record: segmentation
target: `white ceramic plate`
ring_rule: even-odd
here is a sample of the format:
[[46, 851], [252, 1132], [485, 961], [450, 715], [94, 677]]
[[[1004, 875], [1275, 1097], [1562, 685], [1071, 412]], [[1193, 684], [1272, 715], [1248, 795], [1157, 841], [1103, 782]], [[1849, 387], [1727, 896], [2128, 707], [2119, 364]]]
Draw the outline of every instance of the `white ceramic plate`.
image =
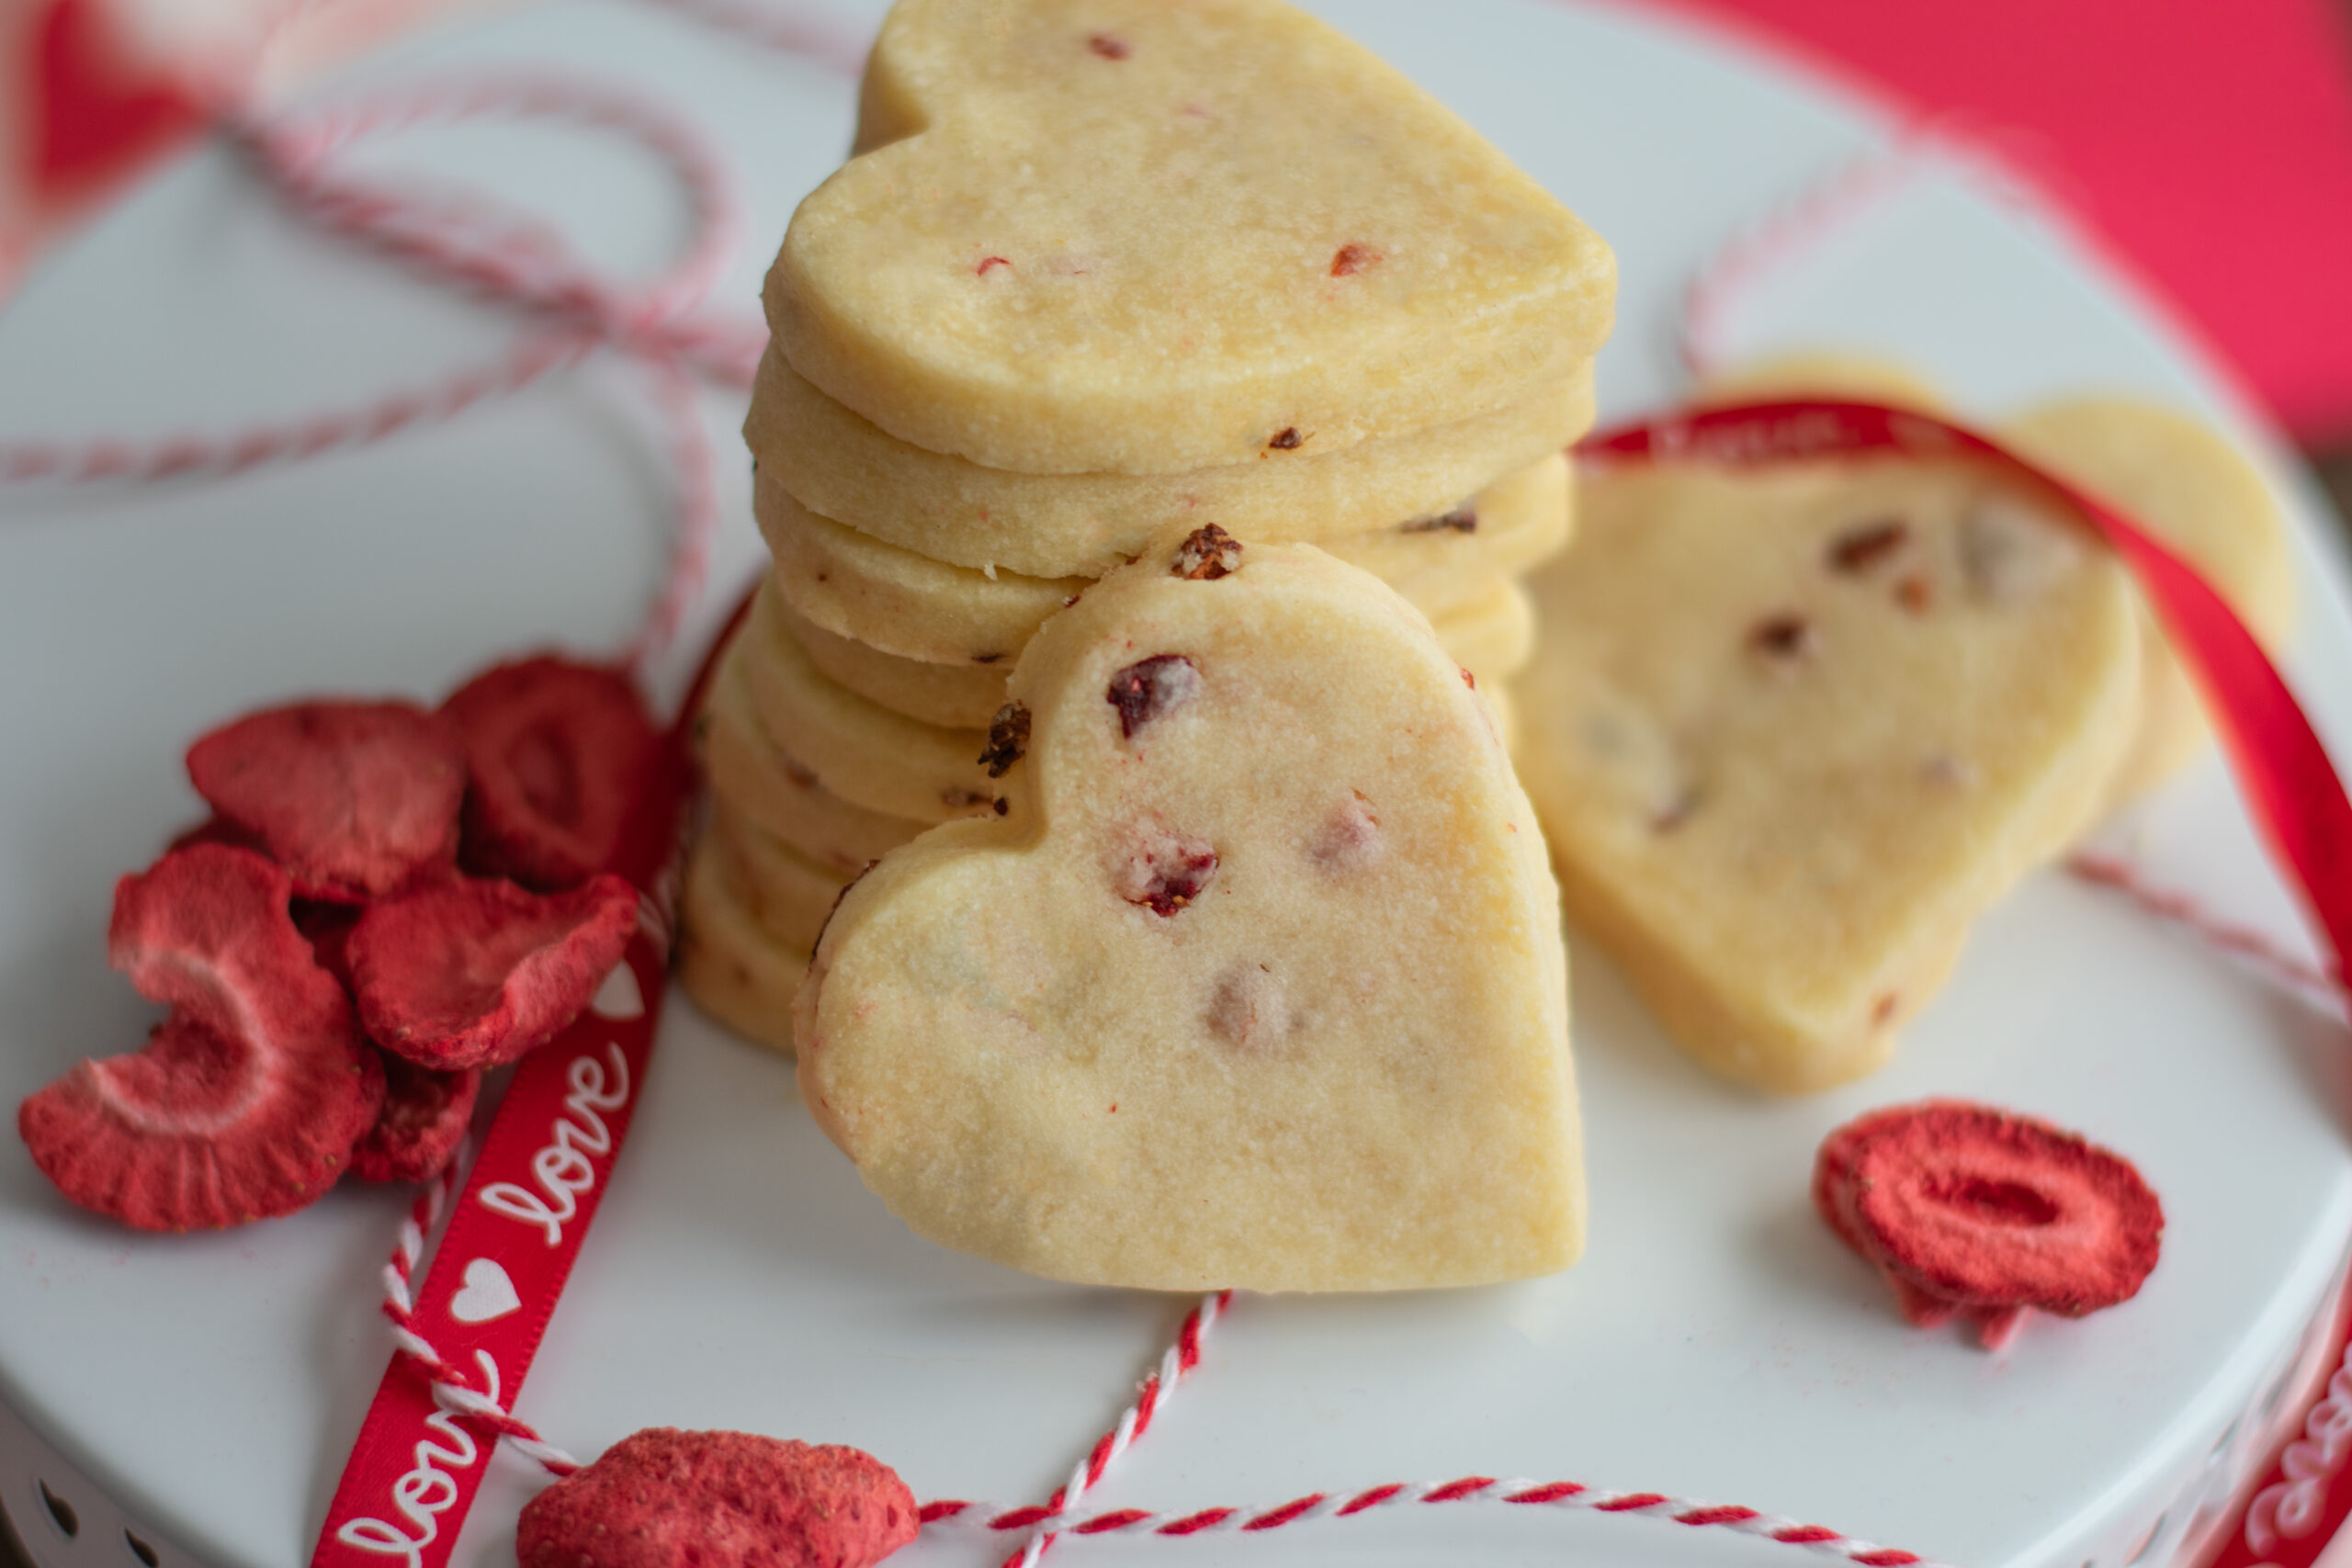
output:
[[[1602, 960], [1577, 952], [1576, 1026], [1596, 1208], [1589, 1256], [1565, 1277], [1506, 1289], [1384, 1299], [1242, 1300], [1205, 1365], [1095, 1499], [1172, 1509], [1483, 1472], [1743, 1502], [1983, 1568], [2120, 1562], [2163, 1513], [2152, 1561], [2186, 1528], [2176, 1506], [2319, 1302], [2352, 1230], [2340, 1032], [2115, 900], [2051, 874], [1986, 920], [1950, 988], [1876, 1078], [1805, 1101], [1764, 1102], [1703, 1077], [1662, 1040]], [[103, 964], [109, 886], [198, 809], [177, 768], [186, 739], [248, 705], [317, 688], [436, 693], [494, 654], [554, 639], [596, 650], [624, 637], [659, 566], [662, 473], [625, 383], [594, 373], [364, 452], [229, 481], [0, 500], [0, 1100], [11, 1104], [80, 1056], [133, 1046], [150, 1012]], [[919, 1495], [1039, 1500], [1119, 1410], [1183, 1303], [1035, 1281], [916, 1242], [885, 1213], [795, 1104], [788, 1070], [676, 1006], [611, 1197], [518, 1410], [582, 1453], [648, 1424], [731, 1427], [864, 1445], [901, 1469]], [[0, 1139], [0, 1396], [164, 1541], [222, 1567], [300, 1564], [387, 1351], [373, 1279], [405, 1199], [345, 1191], [300, 1217], [215, 1237], [141, 1239], [74, 1213]], [[231, 423], [424, 377], [501, 341], [513, 324], [300, 230], [215, 149], [179, 162], [44, 267], [0, 320], [0, 434], [138, 433]], [[1457, 107], [1613, 241], [1623, 269], [1619, 329], [1601, 366], [1612, 416], [1670, 398], [1672, 311], [1692, 268], [1727, 236], [1880, 134], [1867, 110], [1702, 39], [1623, 11], [1520, 0], [1327, 0], [1317, 6]], [[1905, 356], [1986, 415], [2043, 393], [2102, 386], [2177, 400], [2230, 426], [2270, 463], [2301, 532], [2306, 614], [2291, 671], [2343, 755], [2352, 753], [2352, 628], [2312, 497], [2213, 374], [2101, 266], [2022, 212], [1934, 182], [1874, 213], [1755, 299], [1741, 342], [1866, 344]], [[1811, 1216], [1804, 1184], [1818, 1137], [1860, 1108], [1929, 1093], [1975, 1095], [2084, 1128], [2139, 1159], [2171, 1216], [2164, 1264], [2137, 1302], [2079, 1325], [2037, 1321], [2004, 1357], [1900, 1325], [1882, 1287]], [[356, 74], [374, 80], [517, 61], [615, 75], [673, 102], [727, 146], [748, 188], [754, 238], [720, 292], [744, 308], [793, 204], [841, 155], [850, 86], [654, 6], [582, 3], [431, 37]], [[1431, 1509], [1234, 1542], [1070, 1542], [1058, 1551], [1108, 1562], [1774, 1561], [1787, 1550], [1629, 1520]], [[485, 180], [534, 203], [616, 265], [650, 265], [681, 220], [655, 171], [597, 141], [488, 131], [420, 136], [400, 155]], [[2127, 840], [2156, 874], [2240, 917], [2294, 929], [2212, 762], [2138, 818]], [[458, 1550], [461, 1564], [510, 1562], [512, 1522], [533, 1475], [506, 1457]], [[718, 583], [741, 582], [757, 557], [738, 464]], [[995, 1562], [1003, 1547], [927, 1540], [916, 1562]], [[712, 396], [713, 439], [729, 443], [740, 408]]]

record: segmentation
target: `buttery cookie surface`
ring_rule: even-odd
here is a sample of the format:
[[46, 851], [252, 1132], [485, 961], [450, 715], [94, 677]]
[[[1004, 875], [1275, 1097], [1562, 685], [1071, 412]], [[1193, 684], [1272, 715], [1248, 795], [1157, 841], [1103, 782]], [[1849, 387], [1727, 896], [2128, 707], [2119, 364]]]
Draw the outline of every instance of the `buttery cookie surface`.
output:
[[770, 324], [791, 367], [824, 393], [904, 442], [996, 468], [1035, 473], [1161, 473], [1320, 454], [1501, 409], [1566, 382], [1606, 338], [1613, 306], [1614, 259], [1593, 232], [1426, 93], [1329, 28], [1272, 0], [900, 0], [881, 29], [862, 89], [859, 154], [801, 204], [764, 289]]
[[2140, 656], [2133, 603], [2124, 570], [2086, 534], [1963, 466], [1897, 459], [1736, 471], [1684, 467], [1600, 472], [1579, 486], [1577, 547], [1533, 580], [1545, 633], [1519, 691], [1524, 732], [1518, 758], [1549, 834], [1570, 918], [1623, 966], [1669, 1035], [1718, 1071], [1778, 1090], [1816, 1089], [1871, 1070], [1950, 970], [1972, 921], [2027, 871], [2062, 849], [2094, 818], [2135, 723]]
[[804, 1100], [869, 1185], [912, 1230], [944, 1245], [1050, 1278], [1154, 1289], [1366, 1290], [1478, 1283], [1545, 1273], [1571, 1263], [1581, 1245], [1582, 1191], [1556, 897], [1536, 828], [1483, 705], [1416, 613], [1374, 579], [1306, 547], [1251, 545], [1236, 556], [1165, 542], [1049, 622], [1023, 653], [992, 743], [1007, 814], [947, 825], [891, 853], [845, 895], [827, 926], [796, 1013]]

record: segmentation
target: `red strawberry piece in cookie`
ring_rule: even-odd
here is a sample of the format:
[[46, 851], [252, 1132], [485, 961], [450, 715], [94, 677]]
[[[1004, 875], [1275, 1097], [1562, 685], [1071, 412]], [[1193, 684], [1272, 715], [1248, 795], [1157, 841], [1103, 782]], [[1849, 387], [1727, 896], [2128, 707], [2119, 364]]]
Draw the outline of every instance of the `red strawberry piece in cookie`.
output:
[[1140, 728], [1172, 709], [1194, 699], [1202, 692], [1202, 677], [1192, 660], [1182, 654], [1159, 654], [1117, 670], [1108, 685], [1106, 699], [1117, 711], [1123, 739], [1132, 739]]
[[462, 734], [467, 763], [463, 852], [468, 869], [546, 891], [576, 886], [605, 868], [616, 850], [629, 806], [657, 735], [635, 685], [618, 670], [542, 656], [492, 668], [470, 681], [449, 698], [443, 709]]
[[379, 1183], [425, 1181], [440, 1175], [454, 1157], [469, 1123], [481, 1086], [481, 1068], [445, 1072], [418, 1066], [393, 1053], [379, 1052], [386, 1079], [386, 1099], [372, 1128], [351, 1152], [351, 1171], [362, 1180]]
[[456, 728], [446, 720], [408, 704], [324, 701], [294, 705], [248, 715], [198, 739], [186, 757], [190, 780], [231, 833], [244, 835], [290, 874], [296, 889], [308, 897], [360, 903], [447, 874], [454, 864], [465, 778], [464, 755]]
[[169, 1231], [221, 1227], [297, 1211], [322, 1195], [343, 1171], [356, 1140], [375, 1122], [385, 1091], [382, 1066], [359, 1034], [345, 992], [318, 964], [287, 912], [294, 888], [285, 871], [247, 849], [204, 843], [172, 852], [147, 872], [119, 883], [109, 941], [109, 959], [142, 994], [173, 1009], [141, 1052], [83, 1063], [22, 1103], [17, 1127], [40, 1168], [70, 1200], [141, 1229]]
[[369, 906], [347, 942], [353, 989], [361, 1020], [375, 1043], [422, 1066], [446, 1071], [512, 1062], [548, 1041], [572, 1021], [621, 957], [637, 919], [639, 895], [626, 880], [606, 874], [574, 890], [540, 896], [502, 880], [457, 880]]
[[738, 1432], [651, 1428], [624, 1438], [587, 1467], [540, 1493], [522, 1511], [515, 1538], [519, 1568], [868, 1568], [915, 1540], [921, 1521], [911, 1492], [892, 1470], [859, 1450], [839, 1445], [814, 1445]]
[[1907, 1319], [1927, 1325], [1964, 1312], [1987, 1347], [1997, 1348], [2013, 1337], [2029, 1308], [2076, 1318], [2134, 1296], [2159, 1258], [2163, 1223], [2161, 1204], [2135, 1169], [2120, 1156], [2044, 1122], [1963, 1101], [1933, 1101], [1874, 1112], [1831, 1134], [1817, 1155], [1813, 1195], [1825, 1221], [1890, 1280]]

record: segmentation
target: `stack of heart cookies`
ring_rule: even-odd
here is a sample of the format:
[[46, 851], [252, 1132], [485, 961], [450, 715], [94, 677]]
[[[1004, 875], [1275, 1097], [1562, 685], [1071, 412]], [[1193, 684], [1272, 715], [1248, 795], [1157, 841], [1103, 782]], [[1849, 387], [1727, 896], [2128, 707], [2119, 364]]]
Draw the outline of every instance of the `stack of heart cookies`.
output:
[[1042, 625], [1174, 524], [1237, 542], [1311, 542], [1396, 587], [1490, 699], [1532, 653], [1534, 615], [1516, 580], [1567, 543], [1570, 497], [1564, 450], [1592, 421], [1591, 359], [1611, 325], [1614, 261], [1598, 236], [1453, 115], [1354, 43], [1274, 0], [900, 0], [880, 33], [865, 78], [854, 155], [797, 209], [763, 292], [772, 337], [747, 420], [757, 518], [775, 562], [714, 684], [705, 731], [716, 810], [688, 875], [685, 981], [706, 1008], [752, 1038], [787, 1046], [791, 995], [838, 892], [879, 855], [944, 820], [1000, 812], [1002, 746], [989, 735], [1022, 651]]

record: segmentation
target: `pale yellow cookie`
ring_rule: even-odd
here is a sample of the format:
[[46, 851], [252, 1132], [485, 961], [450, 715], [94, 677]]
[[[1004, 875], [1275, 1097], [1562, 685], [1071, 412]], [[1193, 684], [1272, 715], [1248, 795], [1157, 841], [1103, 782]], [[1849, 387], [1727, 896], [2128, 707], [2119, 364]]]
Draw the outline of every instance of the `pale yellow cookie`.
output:
[[801, 854], [722, 802], [716, 802], [704, 838], [727, 858], [727, 885], [740, 908], [783, 948], [805, 952], [812, 947], [842, 887], [858, 874], [842, 874]]
[[[1085, 591], [1091, 578], [1034, 578], [1005, 570], [985, 572], [923, 557], [811, 513], [764, 471], [754, 483], [753, 510], [775, 558], [777, 588], [802, 622], [872, 650], [933, 664], [962, 665], [1006, 671], [1038, 624]], [[1566, 460], [1556, 454], [1495, 482], [1439, 513], [1329, 542], [1324, 547], [1393, 581], [1424, 613], [1436, 617], [1491, 597], [1498, 575], [1523, 570], [1563, 548], [1570, 529]], [[842, 653], [825, 665], [837, 678], [856, 684], [847, 671], [857, 655]]]
[[1521, 575], [1566, 549], [1573, 529], [1573, 495], [1568, 457], [1558, 452], [1496, 480], [1456, 507], [1384, 528], [1318, 543], [1329, 552], [1379, 577], [1432, 618], [1489, 596], [1496, 575]]
[[1022, 754], [1003, 778], [1009, 815], [947, 825], [893, 852], [842, 897], [796, 1008], [803, 1099], [873, 1190], [920, 1235], [1049, 1278], [1151, 1289], [1373, 1290], [1485, 1283], [1564, 1269], [1581, 1247], [1583, 1200], [1556, 896], [1535, 825], [1485, 712], [1417, 613], [1374, 578], [1306, 547], [1250, 544], [1228, 576], [1182, 579], [1164, 546], [1111, 577], [1038, 634], [1014, 673]]
[[1508, 407], [1563, 383], [1606, 339], [1613, 310], [1614, 260], [1600, 239], [1436, 100], [1327, 25], [1271, 0], [901, 0], [887, 17], [867, 64], [857, 155], [801, 203], [763, 295], [775, 338], [800, 376], [903, 441], [994, 468], [1036, 473], [1167, 473], [1335, 451], [1372, 437], [1440, 427]]
[[926, 724], [956, 728], [986, 727], [1002, 703], [1012, 663], [990, 665], [938, 663], [900, 657], [820, 628], [800, 616], [780, 592], [774, 602], [776, 612], [821, 672], [844, 688]]
[[2041, 512], [1973, 467], [1889, 459], [1741, 471], [1623, 467], [1580, 482], [1578, 547], [1534, 578], [1545, 635], [1518, 690], [1524, 730], [1519, 761], [1549, 833], [1571, 920], [1611, 952], [1677, 1041], [1720, 1072], [1777, 1090], [1814, 1090], [1871, 1070], [1946, 976], [1972, 921], [2027, 871], [2058, 852], [2092, 819], [2134, 724], [2140, 659], [2134, 606], [2123, 571], [2084, 530]]
[[[780, 592], [772, 605], [819, 671], [846, 690], [899, 714], [931, 725], [965, 729], [986, 728], [1004, 701], [1009, 669], [947, 665], [903, 659], [817, 628], [798, 618]], [[1458, 607], [1435, 615], [1430, 623], [1442, 647], [1481, 680], [1498, 682], [1522, 667], [1532, 649], [1535, 633], [1533, 606], [1511, 580], [1488, 573], [1482, 592], [1473, 593]]]
[[1210, 519], [1244, 537], [1324, 539], [1388, 526], [1398, 520], [1445, 514], [1498, 474], [1511, 474], [1563, 450], [1591, 428], [1595, 408], [1591, 366], [1508, 406], [1445, 427], [1364, 441], [1340, 451], [1295, 451], [1281, 463], [1255, 461], [1171, 475], [1030, 475], [989, 468], [900, 442], [812, 388], [772, 347], [763, 360], [743, 434], [764, 479], [772, 479], [813, 512], [934, 560], [1045, 577], [1096, 577], [1138, 551], [1150, 534], [1174, 517]]
[[1530, 596], [1514, 581], [1499, 579], [1487, 597], [1431, 623], [1442, 647], [1482, 684], [1498, 688], [1528, 663], [1536, 643], [1537, 614]]
[[702, 1010], [735, 1034], [784, 1055], [792, 1054], [791, 1007], [808, 967], [808, 954], [785, 948], [756, 925], [725, 885], [724, 852], [707, 839], [697, 845], [689, 861], [681, 904], [678, 975], [686, 993]]
[[[2292, 628], [2296, 585], [2286, 530], [2277, 502], [2259, 474], [2221, 434], [2184, 414], [2133, 400], [2100, 395], [2041, 405], [1999, 428], [1999, 438], [2019, 454], [2112, 504], [2188, 559], [2234, 609], [2265, 648], [2279, 649]], [[2143, 600], [2142, 609], [2141, 721], [2134, 742], [2118, 767], [2109, 801], [2120, 806], [2154, 787], [2194, 757], [2211, 735], [2196, 689]]]
[[1936, 414], [1947, 410], [1941, 395], [1928, 381], [1906, 367], [1858, 351], [1813, 348], [1776, 354], [1719, 370], [1702, 378], [1692, 400], [1702, 405], [1768, 400], [1776, 398], [1852, 399]]
[[930, 726], [896, 713], [832, 682], [816, 668], [775, 608], [772, 580], [760, 589], [742, 631], [744, 671], [763, 724], [773, 734], [791, 735], [826, 791], [876, 813], [933, 822], [993, 809], [997, 792], [978, 758], [987, 746], [986, 732]]
[[723, 654], [707, 705], [701, 732], [702, 752], [714, 797], [811, 859], [845, 876], [853, 875], [891, 849], [917, 836], [929, 823], [867, 810], [825, 790], [816, 773], [772, 739], [761, 720], [737, 647]]

